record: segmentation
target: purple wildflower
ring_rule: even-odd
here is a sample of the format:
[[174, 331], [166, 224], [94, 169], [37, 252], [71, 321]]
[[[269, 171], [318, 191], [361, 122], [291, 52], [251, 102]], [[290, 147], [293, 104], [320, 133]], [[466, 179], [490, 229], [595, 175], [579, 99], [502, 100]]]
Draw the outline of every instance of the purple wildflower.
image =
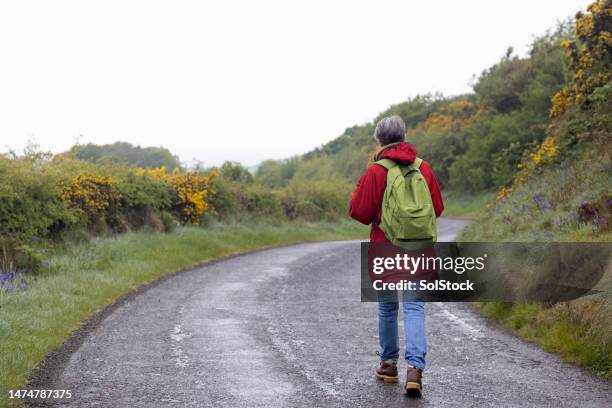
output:
[[0, 273], [0, 283], [7, 283], [15, 279], [16, 275], [17, 274], [13, 271], [8, 271], [10, 272]]
[[542, 211], [547, 211], [551, 209], [552, 208], [549, 202], [545, 199], [541, 193], [542, 192], [537, 192], [534, 197], [534, 200]]
[[11, 292], [17, 290], [27, 290], [30, 286], [23, 282], [21, 274], [17, 272], [13, 271], [8, 272], [0, 273], [0, 290], [3, 290], [5, 292]]
[[561, 227], [563, 223], [560, 219], [558, 219], [554, 221], [554, 225], [557, 227]]
[[42, 261], [43, 266], [48, 269], [50, 266], [50, 261], [47, 259], [46, 259]]

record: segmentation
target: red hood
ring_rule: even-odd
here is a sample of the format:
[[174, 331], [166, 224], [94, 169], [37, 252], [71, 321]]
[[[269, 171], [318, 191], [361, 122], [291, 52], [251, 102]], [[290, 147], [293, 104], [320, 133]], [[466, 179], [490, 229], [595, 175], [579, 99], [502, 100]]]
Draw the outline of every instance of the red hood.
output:
[[398, 144], [383, 148], [382, 150], [378, 152], [376, 156], [376, 160], [380, 160], [384, 158], [390, 159], [394, 161], [399, 164], [408, 164], [413, 163], [416, 159], [417, 155], [417, 151], [411, 144], [404, 142], [397, 143]]

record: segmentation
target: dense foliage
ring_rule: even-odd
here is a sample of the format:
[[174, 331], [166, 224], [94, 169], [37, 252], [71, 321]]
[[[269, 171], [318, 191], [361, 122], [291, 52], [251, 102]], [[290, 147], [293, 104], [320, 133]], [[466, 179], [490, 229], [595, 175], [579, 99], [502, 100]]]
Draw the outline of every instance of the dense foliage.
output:
[[[612, 152], [610, 140], [612, 133], [612, 37], [612, 0], [600, 0], [592, 3], [585, 12], [576, 15], [575, 35], [562, 42], [569, 62], [568, 80], [554, 96], [544, 140], [539, 146], [523, 155], [519, 172], [509, 184], [498, 193], [496, 201], [462, 232], [460, 239], [479, 241], [612, 241]], [[554, 305], [537, 303], [489, 303], [482, 305], [484, 313], [495, 318], [527, 338], [536, 341], [548, 350], [560, 352], [565, 360], [579, 363], [604, 376], [612, 377], [612, 301], [610, 294], [611, 271], [609, 267], [605, 275], [595, 288], [599, 293], [570, 302], [562, 302]]]
[[29, 149], [22, 155], [0, 155], [0, 271], [9, 271], [24, 267], [34, 270], [41, 267], [43, 259], [37, 259], [36, 247], [45, 240], [58, 238], [79, 232], [102, 234], [110, 232], [122, 232], [147, 226], [157, 231], [169, 231], [178, 222], [198, 224], [202, 215], [208, 210], [207, 200], [216, 172], [205, 174], [190, 172], [181, 172], [177, 167], [171, 175], [167, 174], [164, 167], [153, 170], [114, 164], [94, 164], [61, 156], [53, 157]]
[[285, 162], [264, 162], [258, 170], [255, 178], [251, 176], [247, 169], [236, 163], [226, 163], [220, 167], [220, 174], [215, 183], [215, 187], [210, 202], [213, 210], [211, 216], [224, 220], [242, 220], [256, 218], [266, 218], [270, 220], [293, 220], [298, 219], [310, 221], [323, 220], [335, 220], [347, 213], [347, 199], [352, 188], [344, 179], [331, 177], [326, 180], [312, 180], [293, 178], [282, 183], [280, 175], [283, 170], [284, 166], [291, 166], [293, 159]]
[[580, 13], [576, 16], [576, 40], [563, 41], [570, 63], [569, 80], [553, 98], [553, 105], [550, 111], [551, 120], [546, 129], [546, 138], [537, 148], [525, 155], [518, 166], [520, 170], [510, 185], [500, 190], [496, 202], [492, 207], [493, 218], [483, 239], [500, 239], [530, 229], [533, 238], [563, 236], [589, 223], [596, 233], [609, 231], [612, 227], [612, 221], [609, 216], [612, 209], [612, 194], [609, 189], [612, 184], [612, 153], [610, 149], [610, 136], [612, 132], [612, 65], [612, 39], [607, 30], [612, 29], [612, 1], [597, 1], [590, 5], [586, 14]]

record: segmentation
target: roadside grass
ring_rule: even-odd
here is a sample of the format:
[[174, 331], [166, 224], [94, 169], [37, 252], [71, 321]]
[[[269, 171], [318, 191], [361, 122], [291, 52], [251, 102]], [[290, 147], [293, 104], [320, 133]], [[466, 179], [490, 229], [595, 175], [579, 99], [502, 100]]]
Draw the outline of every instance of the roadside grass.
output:
[[476, 307], [483, 314], [499, 322], [508, 329], [529, 341], [535, 342], [547, 351], [557, 353], [563, 361], [580, 365], [600, 376], [612, 379], [612, 339], [609, 332], [612, 325], [612, 317], [609, 299], [583, 299], [578, 301], [558, 303], [553, 305], [531, 302], [521, 302], [507, 303], [497, 302], [479, 303]]
[[443, 194], [445, 209], [443, 215], [448, 217], [473, 218], [479, 215], [486, 206], [494, 201], [496, 193], [491, 191], [487, 191], [483, 192], [470, 194], [462, 192], [446, 191]]
[[341, 239], [366, 239], [369, 228], [355, 222], [343, 221], [339, 222], [304, 222], [272, 224], [268, 223], [212, 224], [205, 228], [181, 227], [171, 233], [132, 232], [109, 238], [96, 238], [89, 242], [67, 245], [49, 257], [49, 268], [38, 276], [26, 278], [30, 289], [7, 292], [0, 290], [0, 344], [2, 348], [0, 356], [0, 406], [8, 388], [20, 388], [26, 383], [29, 373], [48, 353], [59, 346], [90, 317], [125, 294], [164, 275], [224, 256], [275, 245], [302, 242]]

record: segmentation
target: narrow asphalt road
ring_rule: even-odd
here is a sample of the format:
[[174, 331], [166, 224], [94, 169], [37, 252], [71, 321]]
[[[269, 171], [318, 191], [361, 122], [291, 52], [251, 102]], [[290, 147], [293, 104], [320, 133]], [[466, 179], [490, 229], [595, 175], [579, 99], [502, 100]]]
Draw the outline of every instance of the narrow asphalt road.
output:
[[[612, 391], [610, 382], [592, 376], [499, 329], [461, 303], [431, 303], [426, 306], [429, 346], [428, 365], [424, 379], [424, 399], [408, 400], [402, 393], [401, 384], [385, 384], [374, 379], [373, 373], [378, 360], [376, 304], [360, 302], [359, 246], [358, 242], [323, 242], [270, 249], [232, 258], [182, 273], [144, 292], [117, 308], [92, 330], [62, 368], [50, 380], [54, 388], [72, 389], [73, 398], [60, 403], [72, 406], [145, 407], [173, 406], [180, 407], [319, 407], [324, 406], [369, 407], [514, 406], [595, 407], [610, 406]], [[439, 222], [440, 240], [451, 240], [464, 223], [460, 220], [444, 219]]]

